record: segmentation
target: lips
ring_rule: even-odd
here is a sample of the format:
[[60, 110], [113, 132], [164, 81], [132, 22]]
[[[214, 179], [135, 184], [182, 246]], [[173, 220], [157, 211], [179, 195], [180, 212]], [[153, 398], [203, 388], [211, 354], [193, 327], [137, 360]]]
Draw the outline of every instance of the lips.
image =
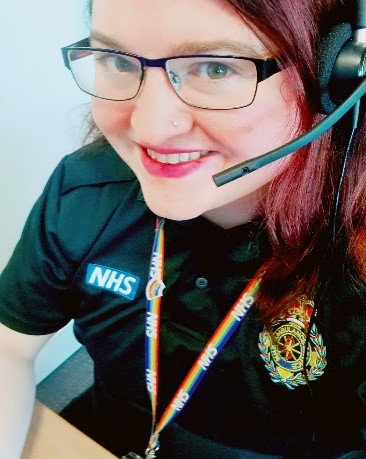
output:
[[170, 154], [159, 153], [149, 149], [146, 149], [148, 156], [159, 163], [164, 164], [179, 164], [197, 160], [201, 158], [209, 153], [209, 151], [195, 151], [191, 152], [169, 153]]
[[141, 152], [141, 162], [145, 169], [150, 175], [163, 178], [181, 178], [191, 174], [200, 169], [203, 165], [203, 161], [199, 160], [213, 152], [206, 150], [199, 151], [167, 150], [161, 150], [158, 152], [150, 148], [145, 147]]

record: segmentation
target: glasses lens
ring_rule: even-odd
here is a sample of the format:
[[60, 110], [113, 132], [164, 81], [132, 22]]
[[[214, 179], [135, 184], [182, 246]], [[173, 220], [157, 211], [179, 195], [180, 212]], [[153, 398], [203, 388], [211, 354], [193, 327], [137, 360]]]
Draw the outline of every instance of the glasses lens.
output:
[[227, 109], [243, 107], [252, 103], [255, 96], [257, 85], [257, 71], [254, 62], [241, 58], [200, 57], [186, 58], [173, 58], [167, 62], [167, 71], [172, 85], [178, 96], [188, 104], [203, 108], [218, 109]]
[[102, 98], [112, 100], [127, 100], [133, 98], [137, 94], [141, 81], [142, 71], [140, 61], [133, 57], [126, 55], [103, 51], [94, 51], [86, 49], [72, 49], [68, 51], [68, 58], [73, 76], [80, 89], [89, 94]]

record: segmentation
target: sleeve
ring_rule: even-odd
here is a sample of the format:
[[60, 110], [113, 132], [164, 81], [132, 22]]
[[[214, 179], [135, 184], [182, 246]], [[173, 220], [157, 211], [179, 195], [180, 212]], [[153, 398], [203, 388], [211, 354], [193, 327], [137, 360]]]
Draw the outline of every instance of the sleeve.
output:
[[42, 194], [32, 209], [25, 225], [20, 239], [9, 262], [0, 277], [0, 322], [17, 331], [27, 334], [45, 334], [55, 332], [71, 320], [77, 303], [76, 294], [72, 292], [71, 285], [73, 270], [73, 264], [64, 253], [58, 239], [58, 222], [60, 211], [61, 190], [64, 172], [65, 157], [55, 170], [48, 182]]

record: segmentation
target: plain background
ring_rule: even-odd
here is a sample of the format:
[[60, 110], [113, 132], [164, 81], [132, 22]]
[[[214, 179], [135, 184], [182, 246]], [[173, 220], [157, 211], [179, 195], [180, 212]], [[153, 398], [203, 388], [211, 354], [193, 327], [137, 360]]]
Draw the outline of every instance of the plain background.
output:
[[[81, 92], [76, 86], [69, 71], [64, 67], [60, 48], [84, 38], [88, 33], [88, 22], [85, 8], [87, 0], [64, 0], [60, 1], [38, 0], [0, 0], [0, 190], [0, 272], [4, 268], [19, 238], [29, 211], [45, 185], [46, 181], [61, 158], [76, 149], [82, 144], [83, 130], [83, 121], [88, 108], [89, 97]], [[78, 347], [70, 327], [66, 327], [41, 353], [37, 363], [37, 381], [42, 379]]]

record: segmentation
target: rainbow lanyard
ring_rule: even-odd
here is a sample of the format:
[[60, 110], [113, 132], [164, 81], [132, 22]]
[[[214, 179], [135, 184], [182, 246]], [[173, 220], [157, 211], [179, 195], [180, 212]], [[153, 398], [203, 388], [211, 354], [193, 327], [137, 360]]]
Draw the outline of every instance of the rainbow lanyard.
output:
[[235, 331], [252, 305], [260, 283], [260, 277], [258, 273], [243, 291], [211, 337], [199, 355], [165, 410], [159, 422], [157, 422], [156, 415], [158, 400], [158, 359], [160, 327], [160, 309], [163, 290], [165, 286], [163, 282], [164, 266], [164, 219], [157, 218], [155, 233], [149, 272], [149, 279], [146, 289], [147, 307], [146, 324], [145, 351], [146, 373], [146, 383], [152, 405], [152, 429], [148, 447], [145, 453], [147, 458], [156, 458], [156, 452], [159, 448], [159, 436], [161, 432], [184, 408], [218, 354]]

